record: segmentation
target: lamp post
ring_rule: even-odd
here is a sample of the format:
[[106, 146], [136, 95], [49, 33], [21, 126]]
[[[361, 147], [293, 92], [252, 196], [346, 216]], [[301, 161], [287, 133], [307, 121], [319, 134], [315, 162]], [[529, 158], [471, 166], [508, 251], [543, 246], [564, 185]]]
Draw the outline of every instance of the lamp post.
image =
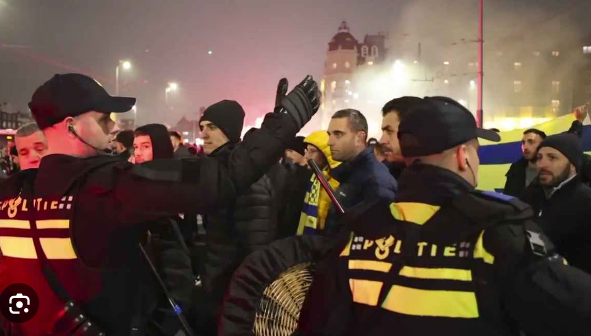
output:
[[127, 61], [122, 61], [120, 60], [117, 65], [115, 71], [116, 69], [116, 86], [115, 93], [117, 97], [119, 94], [119, 79], [120, 67], [124, 68], [123, 69], [123, 70], [127, 70], [131, 69], [131, 62], [126, 60]]
[[177, 91], [178, 89], [178, 84], [175, 82], [170, 82], [166, 88], [165, 91], [165, 102], [167, 106], [168, 104], [168, 94], [171, 92]]

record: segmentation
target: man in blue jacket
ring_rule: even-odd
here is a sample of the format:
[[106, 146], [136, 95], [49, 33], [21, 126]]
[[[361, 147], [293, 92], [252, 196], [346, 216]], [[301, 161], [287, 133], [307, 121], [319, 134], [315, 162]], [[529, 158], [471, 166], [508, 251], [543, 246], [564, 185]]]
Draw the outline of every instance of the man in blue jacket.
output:
[[[340, 184], [336, 192], [336, 196], [341, 203], [345, 210], [363, 202], [380, 198], [393, 201], [397, 190], [397, 183], [390, 173], [387, 167], [376, 159], [372, 148], [366, 148], [368, 129], [368, 122], [361, 112], [353, 109], [346, 109], [336, 112], [333, 116], [328, 127], [329, 143], [333, 159], [343, 162], [340, 166], [334, 169], [331, 174]], [[333, 207], [327, 220], [326, 229], [329, 235], [336, 233], [340, 229], [336, 222], [336, 214]]]

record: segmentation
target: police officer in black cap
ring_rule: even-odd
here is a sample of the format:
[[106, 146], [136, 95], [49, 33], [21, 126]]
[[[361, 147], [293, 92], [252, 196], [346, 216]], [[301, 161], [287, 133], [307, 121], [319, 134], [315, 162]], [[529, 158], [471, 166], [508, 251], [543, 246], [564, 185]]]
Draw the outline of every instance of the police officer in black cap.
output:
[[87, 335], [129, 335], [138, 281], [148, 275], [137, 270], [145, 268], [145, 260], [141, 259], [138, 242], [147, 233], [143, 223], [187, 212], [207, 213], [225, 200], [234, 198], [256, 181], [278, 160], [286, 146], [319, 107], [319, 90], [310, 75], [281, 100], [281, 109], [266, 116], [261, 129], [253, 132], [232, 152], [226, 166], [212, 158], [190, 159], [164, 159], [133, 165], [112, 156], [102, 155], [108, 144], [109, 134], [114, 126], [109, 114], [129, 111], [135, 104], [135, 98], [111, 97], [96, 80], [80, 74], [56, 75], [36, 90], [29, 105], [35, 120], [47, 138], [48, 152], [41, 162], [39, 169], [24, 171], [5, 182], [0, 189], [0, 247], [2, 251], [0, 266], [0, 292], [13, 283], [22, 283], [32, 287], [40, 299], [39, 309], [31, 320], [23, 323], [2, 322], [5, 328], [18, 335], [68, 335], [76, 332]]
[[493, 141], [501, 140], [495, 132], [478, 129], [471, 113], [455, 101], [442, 97], [427, 97], [400, 123], [399, 138], [402, 152], [408, 164], [399, 181], [399, 193], [394, 203], [376, 202], [357, 209], [345, 222], [352, 231], [341, 246], [319, 266], [300, 318], [301, 335], [467, 335], [520, 335], [521, 330], [528, 335], [589, 335], [591, 331], [591, 276], [567, 265], [533, 221], [533, 212], [527, 205], [508, 196], [475, 190], [478, 173], [478, 137]]

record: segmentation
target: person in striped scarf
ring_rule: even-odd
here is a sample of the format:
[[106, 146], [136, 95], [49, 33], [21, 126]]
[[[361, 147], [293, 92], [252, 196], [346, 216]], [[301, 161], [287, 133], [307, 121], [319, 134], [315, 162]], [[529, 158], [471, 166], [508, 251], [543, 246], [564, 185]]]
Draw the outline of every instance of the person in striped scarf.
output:
[[[326, 219], [328, 213], [331, 205], [331, 201], [328, 195], [321, 185], [317, 177], [313, 173], [305, 197], [297, 233], [299, 235], [308, 234], [313, 235], [322, 233]], [[333, 189], [337, 188], [340, 183], [330, 176], [331, 170], [337, 167], [340, 163], [333, 160], [328, 142], [329, 137], [327, 131], [316, 131], [305, 138], [304, 142], [306, 146], [305, 156], [306, 160], [312, 159], [322, 170], [327, 180]]]

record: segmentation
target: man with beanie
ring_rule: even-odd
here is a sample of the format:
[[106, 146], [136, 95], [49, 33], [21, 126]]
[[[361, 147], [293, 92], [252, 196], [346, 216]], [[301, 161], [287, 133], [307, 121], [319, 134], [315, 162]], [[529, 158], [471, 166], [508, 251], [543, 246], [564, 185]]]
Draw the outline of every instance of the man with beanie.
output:
[[[147, 224], [149, 232], [143, 245], [159, 273], [170, 296], [181, 308], [186, 318], [191, 307], [191, 302], [194, 286], [194, 280], [189, 252], [177, 223], [183, 221], [179, 216], [148, 222]], [[180, 321], [173, 310], [163, 289], [148, 266], [147, 261], [137, 266], [149, 277], [138, 284], [141, 289], [137, 301], [137, 328], [147, 335], [175, 335], [181, 328]], [[162, 124], [149, 124], [137, 128], [134, 133], [135, 137], [133, 144], [135, 163], [140, 164], [155, 160], [174, 158], [172, 143], [169, 138], [169, 130]]]
[[[209, 335], [216, 327], [216, 320], [221, 308], [222, 302], [233, 273], [247, 256], [252, 252], [269, 244], [277, 239], [277, 206], [274, 188], [267, 174], [253, 184], [235, 199], [229, 201], [225, 207], [214, 213], [203, 217], [206, 231], [206, 240], [204, 268], [202, 279], [206, 305], [202, 314], [206, 321], [199, 321], [204, 334]], [[205, 154], [224, 162], [228, 160], [233, 149], [240, 141], [245, 113], [240, 104], [235, 101], [224, 100], [214, 104], [205, 110], [199, 122], [204, 142], [203, 146]]]
[[183, 144], [182, 139], [180, 133], [175, 131], [171, 131], [169, 134], [170, 136], [170, 140], [172, 144], [174, 151], [174, 156], [179, 158], [186, 157], [190, 157], [192, 156], [187, 147]]
[[563, 133], [547, 137], [541, 144], [537, 153], [537, 167], [539, 171], [538, 181], [533, 182], [525, 193], [524, 200], [532, 206], [537, 216], [537, 222], [551, 240], [556, 246], [558, 252], [565, 257], [570, 264], [591, 273], [591, 188], [582, 184], [579, 173], [581, 168], [583, 153], [580, 140], [575, 134]]
[[[320, 234], [324, 233], [326, 220], [331, 206], [331, 200], [315, 174], [312, 174], [307, 187], [307, 191], [304, 200], [297, 233], [298, 235], [307, 234]], [[334, 191], [338, 188], [339, 182], [331, 176], [331, 171], [341, 164], [333, 159], [330, 148], [328, 144], [329, 138], [327, 131], [316, 131], [305, 138], [304, 142], [306, 145], [306, 160], [313, 160], [323, 172], [324, 176]]]

